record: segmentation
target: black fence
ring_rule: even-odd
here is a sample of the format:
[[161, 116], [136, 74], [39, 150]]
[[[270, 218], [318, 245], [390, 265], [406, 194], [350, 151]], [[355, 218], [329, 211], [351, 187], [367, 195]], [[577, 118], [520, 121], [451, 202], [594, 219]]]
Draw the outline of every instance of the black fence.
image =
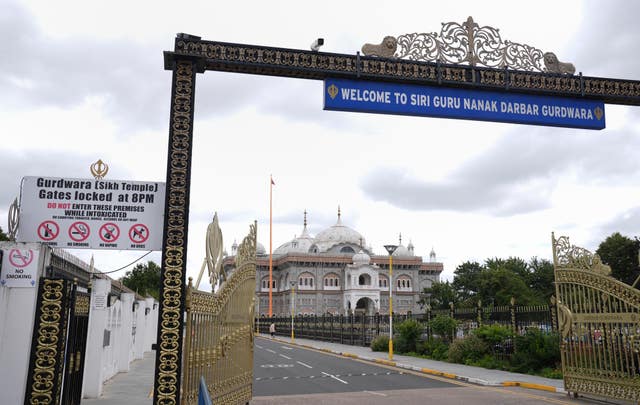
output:
[[[275, 324], [276, 335], [283, 336], [291, 336], [292, 325], [295, 337], [352, 345], [369, 346], [374, 338], [380, 335], [389, 336], [389, 314], [366, 315], [357, 313], [344, 315], [298, 315], [294, 317], [267, 317], [263, 316], [256, 320], [256, 328], [262, 333], [268, 333], [271, 323]], [[497, 324], [511, 328], [516, 334], [523, 334], [528, 328], [537, 328], [546, 332], [557, 331], [556, 307], [552, 305], [526, 306], [507, 305], [509, 306], [498, 306], [467, 308], [456, 308], [431, 310], [418, 314], [393, 314], [394, 329], [400, 323], [408, 319], [414, 319], [424, 325], [423, 337], [432, 337], [432, 332], [429, 327], [429, 321], [440, 315], [448, 316], [458, 321], [458, 326], [454, 338], [462, 338], [481, 325]]]

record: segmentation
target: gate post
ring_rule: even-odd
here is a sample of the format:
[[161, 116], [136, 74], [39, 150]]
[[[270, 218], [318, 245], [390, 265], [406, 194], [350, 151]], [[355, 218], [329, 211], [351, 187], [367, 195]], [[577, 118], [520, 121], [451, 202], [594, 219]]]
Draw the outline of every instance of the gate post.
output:
[[[161, 267], [161, 281], [159, 311], [159, 323], [157, 332], [153, 404], [179, 404], [180, 400], [182, 349], [184, 323], [186, 268], [192, 150], [195, 85], [196, 73], [204, 73], [204, 66], [200, 58], [181, 55], [171, 52], [165, 52], [165, 70], [173, 70], [166, 180], [166, 188]], [[201, 38], [179, 33], [175, 41], [176, 47], [186, 39], [199, 39]]]

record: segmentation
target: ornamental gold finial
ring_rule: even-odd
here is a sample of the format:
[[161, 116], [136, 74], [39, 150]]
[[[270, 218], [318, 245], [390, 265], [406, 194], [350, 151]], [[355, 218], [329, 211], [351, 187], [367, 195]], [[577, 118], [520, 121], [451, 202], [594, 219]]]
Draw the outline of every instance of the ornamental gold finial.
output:
[[10, 205], [8, 213], [8, 236], [11, 241], [15, 241], [19, 223], [19, 207], [17, 198], [16, 197], [11, 205]]
[[559, 61], [554, 52], [545, 52], [532, 46], [503, 39], [500, 34], [499, 29], [488, 26], [479, 26], [470, 15], [466, 21], [461, 23], [453, 22], [443, 23], [439, 34], [435, 32], [412, 33], [396, 36], [385, 36], [381, 44], [364, 44], [361, 52], [366, 56], [371, 56], [453, 64], [464, 64], [494, 68], [519, 70], [571, 75], [575, 74], [575, 68], [573, 64]]
[[98, 180], [102, 179], [106, 176], [107, 172], [108, 174], [109, 166], [100, 159], [94, 163], [90, 165], [90, 169], [91, 173], [97, 181]]

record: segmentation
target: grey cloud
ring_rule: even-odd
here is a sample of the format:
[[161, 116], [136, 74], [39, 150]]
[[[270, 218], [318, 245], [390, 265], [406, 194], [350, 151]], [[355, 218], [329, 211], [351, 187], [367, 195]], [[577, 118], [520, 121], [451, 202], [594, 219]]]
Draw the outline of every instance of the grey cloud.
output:
[[640, 2], [621, 0], [609, 1], [605, 4], [600, 1], [590, 0], [585, 3], [584, 7], [585, 11], [581, 26], [577, 35], [574, 39], [574, 46], [572, 52], [577, 70], [588, 76], [594, 76], [633, 79], [637, 79], [637, 73], [640, 69], [640, 60], [637, 56], [637, 41], [640, 36], [640, 26], [637, 22], [637, 17], [640, 13]]
[[595, 234], [600, 235], [600, 239], [595, 242], [596, 245], [600, 243], [614, 232], [619, 232], [623, 235], [631, 238], [636, 237], [640, 237], [640, 207], [636, 207], [620, 214], [608, 222], [599, 227]]
[[[171, 85], [171, 73], [163, 69], [162, 51], [172, 48], [173, 37], [168, 37], [165, 43], [142, 44], [123, 40], [108, 41], [81, 37], [66, 39], [50, 38], [32, 23], [32, 17], [18, 3], [8, 3], [0, 16], [0, 35], [11, 40], [4, 41], [0, 47], [4, 57], [0, 59], [0, 86], [4, 89], [0, 96], [0, 105], [8, 109], [19, 109], [31, 106], [53, 106], [72, 109], [90, 98], [97, 98], [103, 102], [105, 112], [116, 124], [122, 132], [143, 128], [158, 129], [168, 128], [168, 120]], [[310, 121], [328, 125], [321, 105], [322, 87], [318, 81], [314, 87], [307, 81], [219, 72], [209, 72], [196, 78], [196, 120], [229, 114], [249, 105], [255, 106], [258, 111], [281, 116], [294, 121]], [[348, 118], [332, 116], [331, 126], [348, 125]]]
[[20, 193], [21, 179], [26, 176], [69, 177], [88, 177], [84, 175], [78, 175], [78, 167], [87, 167], [85, 174], [89, 173], [88, 165], [95, 160], [94, 156], [75, 154], [64, 152], [56, 152], [34, 151], [26, 153], [11, 153], [3, 150], [0, 154], [0, 160], [3, 168], [0, 172], [0, 207], [7, 208]]
[[631, 184], [640, 171], [640, 163], [634, 155], [640, 146], [640, 137], [630, 130], [622, 132], [591, 132], [566, 129], [521, 127], [506, 135], [488, 151], [470, 160], [455, 171], [444, 181], [432, 182], [418, 179], [409, 175], [402, 169], [379, 168], [370, 172], [361, 180], [361, 187], [365, 193], [375, 200], [388, 202], [393, 205], [410, 210], [484, 211], [497, 216], [506, 216], [531, 212], [549, 207], [550, 196], [557, 184], [557, 178], [567, 173], [576, 173], [585, 185], [594, 185], [626, 182]]

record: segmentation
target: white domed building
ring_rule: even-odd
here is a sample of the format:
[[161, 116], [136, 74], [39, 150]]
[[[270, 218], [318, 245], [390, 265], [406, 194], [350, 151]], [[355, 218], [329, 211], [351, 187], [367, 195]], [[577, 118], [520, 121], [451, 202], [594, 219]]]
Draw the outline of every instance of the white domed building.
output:
[[[419, 256], [415, 256], [413, 243], [403, 247], [401, 237], [393, 258], [393, 282], [389, 281], [389, 257], [386, 251], [380, 255], [374, 254], [361, 234], [342, 223], [341, 214], [339, 209], [337, 223], [313, 236], [308, 232], [306, 211], [302, 234], [274, 249], [272, 257], [272, 280], [271, 287], [273, 315], [289, 315], [291, 310], [291, 299], [295, 290], [295, 313], [300, 314], [347, 314], [354, 311], [368, 314], [389, 313], [389, 286], [393, 287], [393, 308], [395, 313], [420, 312], [419, 300], [422, 290], [438, 280], [443, 268], [442, 263], [436, 261], [434, 249], [430, 252], [430, 259], [427, 263]], [[256, 294], [258, 298], [256, 313], [268, 316], [269, 298], [269, 254], [260, 244], [257, 255]], [[229, 273], [233, 268], [236, 252], [232, 245], [232, 255], [225, 258], [223, 264]]]

